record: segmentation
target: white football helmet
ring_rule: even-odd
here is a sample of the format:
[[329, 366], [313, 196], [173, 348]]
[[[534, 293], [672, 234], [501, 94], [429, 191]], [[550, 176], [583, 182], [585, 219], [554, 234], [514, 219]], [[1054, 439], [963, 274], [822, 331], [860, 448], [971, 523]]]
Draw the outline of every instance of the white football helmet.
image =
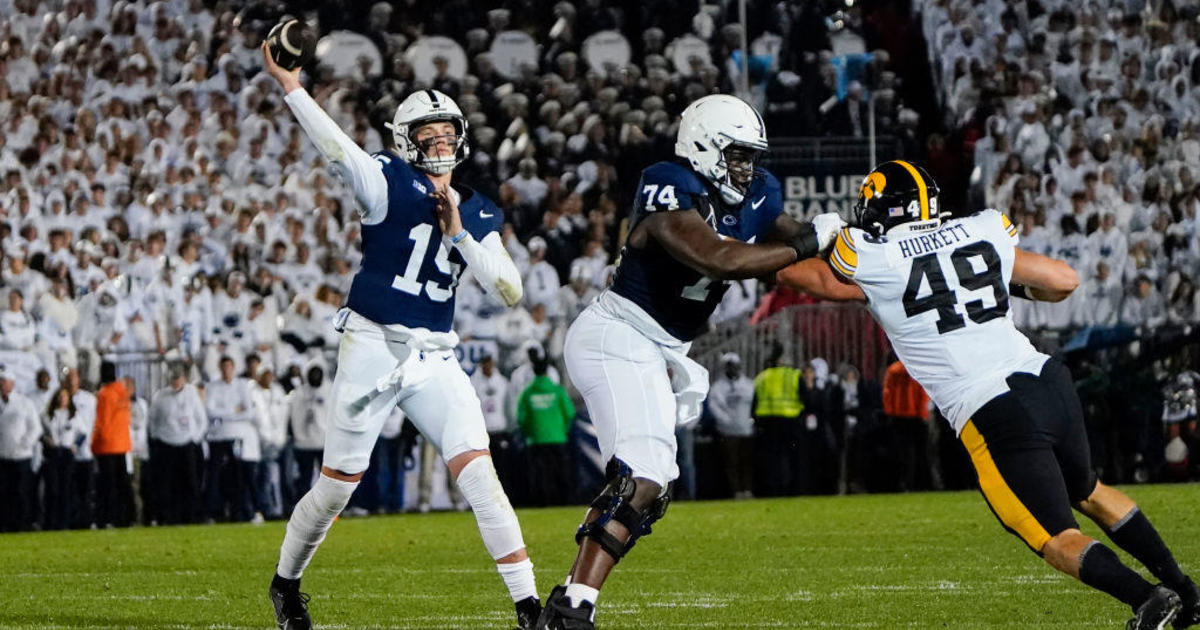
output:
[[[409, 96], [398, 106], [392, 122], [384, 125], [392, 130], [397, 151], [407, 162], [431, 174], [443, 174], [449, 172], [470, 155], [466, 137], [468, 124], [459, 107], [450, 97], [436, 90], [427, 89], [415, 92]], [[413, 135], [421, 125], [446, 120], [454, 125], [457, 133], [452, 156], [430, 158], [413, 139]]]
[[[716, 187], [727, 204], [737, 204], [743, 201], [746, 191], [737, 185], [731, 176], [725, 150], [735, 147], [757, 154], [768, 150], [768, 143], [762, 118], [752, 106], [740, 99], [730, 95], [719, 94], [702, 97], [691, 104], [683, 111], [674, 152], [680, 157], [687, 159], [693, 169]], [[747, 167], [753, 168], [752, 160]]]

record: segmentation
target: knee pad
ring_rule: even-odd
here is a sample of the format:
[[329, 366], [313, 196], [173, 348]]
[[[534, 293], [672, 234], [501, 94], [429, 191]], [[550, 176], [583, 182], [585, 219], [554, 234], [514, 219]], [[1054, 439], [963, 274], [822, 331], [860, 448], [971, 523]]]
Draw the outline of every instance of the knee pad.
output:
[[[606, 468], [606, 486], [589, 507], [600, 511], [600, 515], [595, 519], [580, 526], [575, 536], [577, 544], [581, 544], [586, 537], [592, 539], [617, 562], [633, 548], [640, 537], [651, 534], [651, 526], [665, 514], [670, 501], [670, 485], [643, 510], [633, 505], [632, 501], [638, 487], [631, 470], [625, 463], [614, 457], [609, 462]], [[631, 533], [626, 541], [620, 541], [605, 528], [611, 520], [624, 526]]]
[[481, 456], [473, 459], [461, 470], [456, 481], [459, 489], [472, 508], [485, 546], [492, 558], [497, 560], [525, 547], [518, 520], [499, 480], [490, 456]]

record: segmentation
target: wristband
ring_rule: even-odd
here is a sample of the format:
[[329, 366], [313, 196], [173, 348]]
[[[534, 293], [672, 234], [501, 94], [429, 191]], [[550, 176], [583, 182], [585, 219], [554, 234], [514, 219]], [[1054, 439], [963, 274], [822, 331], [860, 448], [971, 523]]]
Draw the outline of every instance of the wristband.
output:
[[456, 235], [451, 238], [452, 243], [456, 245], [469, 236], [468, 232], [465, 228]]
[[1038, 301], [1030, 293], [1029, 289], [1026, 285], [1013, 283], [1009, 283], [1009, 292], [1010, 296], [1033, 301]]

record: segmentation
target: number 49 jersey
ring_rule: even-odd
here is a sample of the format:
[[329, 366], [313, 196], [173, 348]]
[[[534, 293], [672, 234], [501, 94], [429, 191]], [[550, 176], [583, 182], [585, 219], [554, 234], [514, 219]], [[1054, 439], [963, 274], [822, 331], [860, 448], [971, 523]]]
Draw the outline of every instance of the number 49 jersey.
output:
[[[686, 165], [676, 162], [661, 162], [644, 169], [636, 194], [628, 228], [630, 234], [641, 220], [653, 213], [670, 212], [697, 212], [721, 238], [732, 238], [752, 244], [766, 234], [782, 211], [782, 192], [778, 180], [765, 169], [757, 169], [742, 203], [729, 209], [716, 197], [711, 197], [708, 185]], [[676, 259], [651, 237], [642, 249], [627, 245], [623, 248], [611, 289], [615, 293], [633, 302], [675, 338], [687, 342], [695, 338], [704, 327], [728, 287], [728, 283], [711, 279]]]
[[1039, 373], [1046, 359], [1013, 324], [1008, 292], [1018, 240], [1016, 227], [1000, 212], [989, 209], [964, 218], [948, 220], [936, 231], [875, 238], [858, 228], [844, 228], [839, 234], [829, 260], [836, 272], [854, 281], [866, 295], [870, 309], [887, 334], [898, 357], [958, 432], [981, 406], [1009, 389], [1005, 379], [1015, 371]]

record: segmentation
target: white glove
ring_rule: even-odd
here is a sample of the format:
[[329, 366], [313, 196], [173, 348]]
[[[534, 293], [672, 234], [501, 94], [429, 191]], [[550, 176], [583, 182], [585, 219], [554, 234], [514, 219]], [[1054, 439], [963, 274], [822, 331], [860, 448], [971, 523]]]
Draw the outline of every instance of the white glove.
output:
[[816, 215], [811, 221], [817, 237], [819, 250], [824, 253], [834, 242], [839, 231], [848, 224], [838, 214], [833, 212]]

